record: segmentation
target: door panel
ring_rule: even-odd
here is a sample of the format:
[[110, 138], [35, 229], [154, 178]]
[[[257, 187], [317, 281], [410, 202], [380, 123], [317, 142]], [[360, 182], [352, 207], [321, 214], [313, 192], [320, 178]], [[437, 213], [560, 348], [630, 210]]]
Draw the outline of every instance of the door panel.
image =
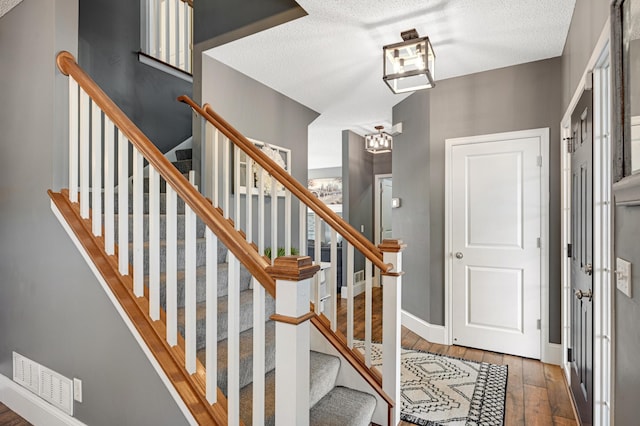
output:
[[392, 239], [392, 178], [385, 178], [380, 180], [381, 200], [380, 210], [381, 226], [381, 242], [385, 239]]
[[451, 245], [452, 329], [454, 344], [535, 358], [540, 358], [540, 331], [537, 324], [540, 317], [541, 261], [538, 240], [541, 235], [541, 168], [538, 163], [541, 147], [540, 137], [527, 137], [503, 139], [496, 136], [497, 140], [451, 145], [450, 197]]
[[571, 285], [574, 296], [572, 300], [571, 353], [570, 361], [571, 367], [571, 389], [583, 424], [592, 424], [593, 396], [593, 317], [592, 309], [593, 303], [591, 295], [592, 289], [593, 214], [592, 185], [593, 142], [592, 131], [592, 92], [585, 90], [572, 115], [572, 151], [571, 155], [572, 191], [571, 219], [572, 223]]

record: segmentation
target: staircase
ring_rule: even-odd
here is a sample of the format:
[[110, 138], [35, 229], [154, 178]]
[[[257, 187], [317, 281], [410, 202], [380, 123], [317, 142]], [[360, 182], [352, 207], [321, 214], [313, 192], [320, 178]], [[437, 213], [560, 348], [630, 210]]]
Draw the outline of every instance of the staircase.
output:
[[[206, 141], [216, 143], [205, 152], [224, 153], [207, 165], [217, 171], [208, 186], [215, 189], [208, 200], [187, 179], [192, 160], [190, 150], [177, 151], [177, 161], [172, 165], [75, 62], [71, 55], [63, 51], [57, 58], [59, 69], [69, 76], [69, 188], [50, 193], [52, 209], [92, 266], [95, 274], [120, 305], [119, 313], [133, 325], [159, 374], [176, 389], [173, 394], [191, 424], [367, 425], [373, 422], [384, 425], [397, 424], [400, 412], [393, 405], [399, 394], [401, 242], [387, 239], [378, 249], [332, 212], [267, 156], [220, 117], [184, 99], [206, 123]], [[314, 264], [308, 256], [283, 256], [272, 261], [264, 257], [265, 235], [270, 235], [273, 253], [281, 242], [287, 250], [291, 247], [291, 203], [294, 196], [306, 220], [300, 220], [300, 252], [305, 252], [307, 206], [315, 212], [317, 229], [323, 221], [332, 232], [330, 271], [336, 271], [335, 238], [340, 233], [346, 242], [348, 279], [346, 337], [339, 332], [334, 304], [326, 315], [319, 313], [319, 289], [320, 250]], [[354, 348], [353, 267], [354, 249], [365, 254], [367, 276], [364, 357]], [[383, 366], [375, 373], [371, 366], [371, 267], [379, 268], [383, 277]], [[257, 167], [256, 187], [240, 193], [240, 151], [246, 154], [246, 182], [253, 182], [252, 170]], [[329, 285], [336, 301], [335, 274], [328, 273]], [[278, 231], [278, 217], [284, 218], [284, 230]], [[252, 232], [252, 219], [258, 219], [258, 228]], [[273, 181], [263, 186], [262, 177]], [[242, 214], [241, 198], [247, 203]], [[268, 207], [271, 220], [265, 220]]]
[[[341, 386], [336, 386], [341, 360], [334, 356], [310, 351], [310, 425], [323, 425], [365, 426], [370, 425], [377, 400], [369, 394]], [[240, 310], [239, 320], [240, 330], [240, 416], [245, 425], [252, 425], [253, 337], [253, 291], [251, 287], [252, 275], [241, 265], [239, 278]], [[217, 293], [217, 354], [217, 383], [223, 393], [227, 395], [228, 360], [227, 356], [228, 308], [228, 277], [227, 248], [218, 242], [217, 253], [218, 288]], [[196, 318], [197, 356], [199, 361], [206, 367], [206, 312], [205, 225], [198, 219], [196, 232], [197, 244], [196, 296], [197, 310]], [[265, 303], [265, 372], [265, 386], [267, 395], [265, 402], [265, 425], [275, 425], [275, 323], [268, 318], [275, 313], [275, 300], [267, 293]], [[178, 329], [181, 335], [185, 337], [185, 289], [184, 250], [178, 249], [177, 265]], [[166, 309], [166, 260], [165, 239], [160, 240], [160, 301], [162, 308]], [[192, 165], [192, 149], [176, 150], [177, 161], [172, 163], [187, 179]], [[149, 179], [145, 177], [144, 210], [144, 222], [145, 259], [149, 259]], [[179, 203], [177, 212], [177, 244], [179, 248], [185, 246], [185, 222], [184, 203]], [[129, 211], [127, 215], [129, 220], [130, 264], [133, 264], [133, 196], [129, 195]], [[165, 205], [166, 185], [161, 185], [160, 235], [166, 235], [166, 213], [161, 207]], [[145, 262], [145, 292], [149, 287], [149, 263]], [[120, 213], [116, 208], [116, 225]]]

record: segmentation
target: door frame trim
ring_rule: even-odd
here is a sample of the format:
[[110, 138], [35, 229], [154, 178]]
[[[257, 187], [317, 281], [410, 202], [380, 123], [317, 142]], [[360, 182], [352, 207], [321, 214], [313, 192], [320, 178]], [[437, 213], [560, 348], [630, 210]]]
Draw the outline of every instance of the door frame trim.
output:
[[562, 317], [563, 321], [562, 342], [562, 365], [566, 380], [570, 386], [571, 376], [570, 365], [567, 358], [567, 350], [570, 344], [571, 316], [570, 304], [572, 299], [570, 276], [570, 267], [567, 255], [567, 244], [570, 239], [570, 212], [571, 194], [570, 187], [571, 159], [568, 153], [566, 139], [571, 136], [571, 115], [583, 91], [587, 85], [587, 77], [593, 73], [594, 107], [594, 128], [593, 193], [594, 212], [593, 221], [594, 251], [593, 255], [594, 267], [593, 285], [594, 299], [600, 301], [593, 306], [593, 331], [594, 335], [593, 370], [593, 423], [605, 426], [613, 423], [614, 380], [613, 335], [613, 302], [616, 291], [613, 278], [613, 219], [612, 184], [612, 146], [610, 139], [611, 120], [607, 128], [603, 128], [602, 114], [608, 105], [610, 121], [611, 119], [611, 105], [612, 81], [609, 73], [608, 96], [601, 94], [597, 81], [603, 77], [598, 75], [604, 66], [611, 66], [610, 33], [610, 20], [607, 19], [577, 87], [561, 121], [561, 154], [562, 250]]
[[[380, 238], [380, 232], [381, 220], [379, 207], [381, 202], [380, 193], [380, 183], [382, 179], [393, 178], [392, 173], [388, 173], [384, 174], [374, 174], [374, 187], [375, 185], [374, 194], [374, 242], [376, 246], [381, 243]], [[373, 286], [380, 286], [381, 281], [380, 278], [380, 271], [378, 268], [374, 268], [375, 270]]]
[[549, 128], [539, 128], [518, 131], [506, 132], [457, 138], [445, 139], [445, 245], [444, 250], [445, 256], [445, 332], [446, 344], [452, 344], [453, 340], [452, 324], [453, 320], [453, 303], [451, 279], [453, 262], [451, 244], [451, 213], [451, 179], [450, 175], [452, 157], [451, 152], [454, 145], [489, 142], [504, 139], [510, 139], [536, 137], [540, 137], [540, 153], [542, 157], [540, 197], [540, 228], [541, 232], [540, 269], [540, 312], [541, 320], [540, 347], [541, 361], [549, 363], [559, 364], [560, 360], [556, 358], [557, 351], [549, 344], [549, 181]]

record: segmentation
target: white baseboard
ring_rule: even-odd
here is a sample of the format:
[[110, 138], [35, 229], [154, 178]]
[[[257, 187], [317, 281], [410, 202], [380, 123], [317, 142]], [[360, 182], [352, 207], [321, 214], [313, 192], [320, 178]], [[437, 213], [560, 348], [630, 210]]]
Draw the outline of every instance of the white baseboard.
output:
[[541, 359], [542, 362], [561, 366], [563, 361], [562, 346], [561, 344], [547, 343], [543, 351]]
[[401, 324], [431, 343], [446, 344], [446, 328], [443, 326], [431, 324], [402, 309], [401, 314]]
[[33, 425], [37, 426], [41, 425], [46, 426], [84, 426], [85, 424], [45, 401], [30, 391], [19, 385], [7, 377], [0, 374], [0, 401]]
[[[354, 297], [364, 292], [365, 290], [365, 282], [359, 282], [354, 284]], [[341, 290], [341, 296], [342, 300], [347, 298], [347, 287], [342, 285]]]

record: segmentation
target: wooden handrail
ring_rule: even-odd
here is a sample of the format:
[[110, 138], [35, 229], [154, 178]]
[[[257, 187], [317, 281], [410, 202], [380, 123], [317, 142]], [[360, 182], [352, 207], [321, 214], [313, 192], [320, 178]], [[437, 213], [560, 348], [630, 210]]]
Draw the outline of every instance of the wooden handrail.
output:
[[124, 134], [128, 139], [195, 213], [217, 236], [220, 240], [264, 287], [275, 298], [275, 281], [269, 274], [266, 269], [269, 264], [246, 240], [238, 237], [238, 233], [231, 224], [203, 195], [199, 193], [143, 133], [115, 104], [80, 67], [71, 53], [62, 50], [57, 56], [56, 63], [62, 73], [73, 78], [109, 118]]
[[320, 201], [310, 191], [278, 165], [237, 130], [220, 116], [206, 103], [203, 109], [187, 96], [183, 95], [177, 99], [187, 104], [200, 115], [206, 119], [217, 128], [228, 138], [302, 202], [317, 214], [332, 228], [351, 244], [384, 273], [393, 270], [393, 265], [384, 263], [381, 251], [348, 223], [341, 218], [326, 205]]
[[194, 3], [193, 0], [180, 0], [185, 3], [192, 8], [194, 7]]

